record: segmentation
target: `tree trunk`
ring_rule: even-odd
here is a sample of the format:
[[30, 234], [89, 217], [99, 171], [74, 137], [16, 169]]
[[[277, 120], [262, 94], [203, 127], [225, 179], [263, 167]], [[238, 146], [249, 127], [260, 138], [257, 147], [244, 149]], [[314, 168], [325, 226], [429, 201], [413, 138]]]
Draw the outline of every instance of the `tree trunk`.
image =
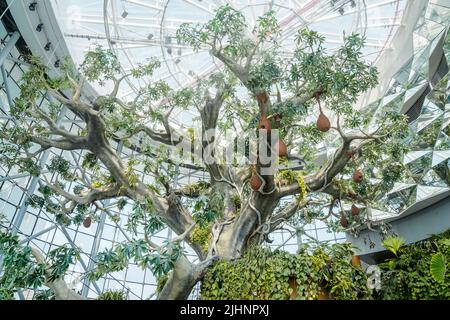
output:
[[197, 264], [192, 264], [183, 254], [177, 262], [166, 283], [158, 296], [158, 300], [186, 300], [191, 293], [193, 288], [202, 278], [213, 262], [219, 259], [217, 256], [211, 257]]
[[260, 233], [254, 233], [257, 227], [265, 223], [270, 215], [279, 203], [278, 199], [271, 195], [262, 195], [264, 194], [254, 192], [250, 199], [248, 204], [243, 207], [239, 215], [233, 224], [225, 225], [218, 239], [216, 246], [218, 256], [225, 259], [235, 259], [240, 257], [245, 251], [250, 244], [255, 243], [259, 244], [262, 240]]
[[166, 283], [158, 296], [158, 300], [186, 300], [189, 296], [193, 288], [198, 281], [198, 279], [195, 279], [194, 268], [192, 264], [188, 260], [185, 256], [181, 256], [177, 262]]

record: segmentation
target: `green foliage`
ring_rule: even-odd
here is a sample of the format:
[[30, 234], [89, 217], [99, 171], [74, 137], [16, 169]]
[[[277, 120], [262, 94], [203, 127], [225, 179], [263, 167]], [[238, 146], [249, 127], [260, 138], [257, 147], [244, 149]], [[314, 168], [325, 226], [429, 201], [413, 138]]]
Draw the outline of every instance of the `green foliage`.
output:
[[215, 14], [214, 18], [205, 24], [199, 24], [192, 26], [189, 24], [182, 24], [177, 32], [178, 39], [191, 46], [196, 50], [200, 49], [203, 44], [216, 45], [216, 41], [222, 38], [227, 38], [226, 51], [229, 56], [234, 57], [244, 55], [250, 50], [249, 45], [242, 41], [242, 35], [246, 27], [245, 20], [243, 14], [227, 5], [218, 9]]
[[141, 78], [145, 76], [149, 76], [153, 75], [154, 71], [161, 66], [161, 62], [155, 58], [149, 58], [145, 64], [141, 63], [138, 63], [138, 66], [131, 71], [131, 74], [136, 78]]
[[[328, 291], [333, 299], [361, 299], [370, 297], [366, 284], [366, 276], [362, 269], [353, 266], [350, 261], [352, 254], [351, 247], [347, 244], [335, 244], [331, 246], [323, 245], [312, 248], [304, 245], [297, 254], [292, 254], [282, 251], [272, 251], [259, 247], [253, 247], [246, 252], [243, 257], [233, 261], [218, 261], [206, 274], [201, 285], [201, 298], [207, 300], [220, 300], [224, 299], [251, 300], [267, 299], [280, 300], [288, 299], [296, 292], [296, 296], [292, 299], [317, 299], [320, 291]], [[290, 280], [295, 280], [295, 288], [289, 285]]]
[[48, 261], [50, 272], [50, 276], [48, 277], [48, 281], [52, 282], [57, 279], [61, 278], [67, 271], [70, 265], [75, 264], [79, 256], [79, 251], [73, 248], [66, 245], [61, 246], [49, 252], [48, 257]]
[[46, 289], [48, 290], [37, 290], [34, 295], [33, 298], [33, 300], [55, 300], [56, 298], [54, 292], [50, 289]]
[[202, 226], [203, 225], [196, 225], [192, 231], [191, 236], [190, 234], [190, 239], [192, 242], [200, 244], [204, 252], [208, 252], [208, 247], [212, 237], [210, 229], [210, 226], [206, 225]]
[[19, 245], [18, 237], [2, 231], [0, 234], [0, 253], [3, 257], [2, 264], [3, 270], [3, 274], [0, 280], [0, 286], [3, 296], [12, 296], [17, 289], [22, 288], [31, 288], [36, 289], [44, 284], [45, 278], [45, 266], [41, 264], [36, 264], [33, 260], [31, 254], [31, 249], [28, 247], [23, 247]]
[[160, 293], [167, 282], [169, 278], [170, 273], [163, 275], [157, 278], [157, 284], [156, 291], [158, 295]]
[[[40, 98], [47, 88], [54, 87], [62, 83], [56, 78], [51, 85], [45, 75], [47, 68], [37, 58], [30, 58], [30, 68], [22, 76], [20, 83], [20, 95], [15, 99], [14, 103], [11, 107], [11, 115], [17, 118], [21, 118], [26, 116], [28, 111], [37, 101]], [[65, 85], [60, 87], [66, 87]]]
[[208, 225], [216, 219], [222, 217], [224, 208], [224, 201], [223, 194], [216, 192], [213, 190], [207, 195], [202, 195], [196, 199], [195, 203], [194, 201], [193, 212], [192, 210], [194, 221], [203, 227]]
[[431, 257], [430, 268], [430, 272], [434, 280], [438, 282], [442, 282], [445, 280], [445, 276], [447, 268], [447, 261], [445, 256], [440, 252], [438, 252]]
[[390, 251], [395, 255], [397, 255], [401, 247], [404, 243], [404, 239], [400, 238], [401, 237], [393, 236], [392, 235], [387, 237], [382, 241], [383, 248], [384, 247]]
[[282, 75], [282, 71], [280, 66], [280, 62], [276, 60], [275, 55], [271, 52], [269, 52], [263, 56], [260, 62], [252, 66], [248, 82], [248, 85], [255, 90], [270, 90], [271, 86], [278, 82]]
[[58, 173], [66, 180], [71, 180], [73, 179], [73, 175], [70, 171], [70, 166], [71, 168], [70, 162], [66, 160], [61, 156], [56, 156], [51, 159], [49, 166], [48, 164], [47, 167], [48, 171], [54, 173]]
[[126, 300], [127, 296], [125, 292], [121, 290], [106, 290], [106, 291], [102, 293], [98, 296], [96, 300]]
[[144, 269], [149, 267], [155, 276], [159, 277], [167, 273], [173, 269], [175, 263], [182, 254], [182, 249], [179, 243], [167, 242], [157, 250], [151, 246], [146, 240], [134, 240], [120, 243], [111, 249], [107, 249], [98, 253], [96, 259], [97, 263], [95, 269], [90, 272], [89, 277], [92, 281], [96, 281], [105, 274], [120, 271], [126, 268], [131, 261], [133, 261]]
[[373, 87], [377, 84], [377, 70], [362, 60], [362, 54], [361, 50], [364, 45], [364, 40], [359, 34], [354, 34], [344, 37], [344, 45], [338, 49], [336, 53], [331, 54], [327, 54], [324, 46], [325, 38], [317, 32], [307, 29], [300, 29], [296, 39], [297, 45], [291, 65], [289, 77], [287, 79], [287, 84], [290, 90], [299, 94], [307, 92], [314, 92], [320, 90], [322, 93], [321, 99], [326, 103], [329, 108], [338, 113], [351, 115], [353, 111], [352, 105], [356, 100], [360, 93], [364, 92]]
[[132, 211], [129, 215], [128, 220], [126, 226], [126, 230], [130, 232], [136, 236], [141, 229], [148, 237], [153, 235], [157, 232], [163, 229], [165, 225], [161, 219], [161, 218], [156, 215], [154, 207], [152, 202], [150, 198], [146, 198], [144, 202], [134, 202], [132, 209]]
[[192, 183], [187, 185], [183, 187], [182, 192], [182, 193], [191, 194], [199, 194], [203, 192], [209, 188], [211, 184], [205, 181], [197, 181], [199, 182]]
[[89, 169], [93, 169], [98, 168], [98, 164], [97, 163], [98, 161], [96, 155], [92, 153], [86, 153], [86, 154], [83, 159], [82, 166], [83, 167]]
[[278, 23], [277, 19], [275, 15], [275, 11], [269, 10], [257, 19], [257, 23], [254, 28], [253, 32], [257, 34], [258, 38], [261, 40], [265, 40], [269, 38], [275, 38], [281, 34], [281, 28]]
[[290, 170], [281, 170], [277, 176], [278, 181], [282, 184], [287, 185], [292, 184], [296, 181], [299, 187], [299, 201], [301, 201], [305, 199], [307, 194], [307, 187], [305, 183], [301, 172]]
[[94, 82], [98, 82], [102, 85], [104, 85], [106, 80], [110, 80], [114, 78], [120, 71], [120, 64], [115, 54], [110, 50], [106, 50], [98, 45], [92, 50], [88, 51], [83, 62], [80, 67], [80, 69], [84, 76], [90, 81]]
[[[78, 256], [78, 251], [64, 246], [60, 247], [49, 252], [47, 261], [43, 264], [37, 262], [31, 253], [31, 248], [28, 246], [22, 246], [19, 242], [19, 237], [0, 230], [0, 253], [3, 257], [2, 263], [3, 273], [0, 279], [0, 296], [7, 297], [12, 297], [14, 293], [17, 289], [32, 289], [36, 290], [46, 282], [51, 282], [62, 277], [67, 271], [70, 265], [75, 263]], [[48, 277], [46, 274], [46, 270], [51, 273]]]
[[434, 236], [427, 240], [401, 247], [398, 251], [396, 257], [378, 265], [382, 268], [381, 291], [377, 293], [377, 298], [385, 300], [407, 300], [450, 299], [450, 274], [446, 271], [450, 257], [450, 230], [440, 235]]
[[233, 204], [234, 205], [236, 209], [240, 209], [242, 205], [242, 201], [241, 197], [237, 194], [233, 194], [232, 196], [232, 200]]
[[21, 153], [31, 147], [31, 136], [25, 129], [18, 127], [4, 129], [4, 136], [9, 137], [7, 141], [0, 141], [0, 164], [6, 168], [17, 167], [17, 171], [20, 173], [25, 172], [29, 173], [33, 176], [39, 176], [41, 170], [34, 159], [29, 157], [20, 157]]

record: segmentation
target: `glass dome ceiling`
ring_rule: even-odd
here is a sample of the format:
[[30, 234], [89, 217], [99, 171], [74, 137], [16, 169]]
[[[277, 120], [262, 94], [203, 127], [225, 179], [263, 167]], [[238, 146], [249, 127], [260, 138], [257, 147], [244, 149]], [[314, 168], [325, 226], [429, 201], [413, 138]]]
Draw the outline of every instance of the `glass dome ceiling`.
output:
[[[87, 49], [96, 43], [111, 48], [119, 56], [124, 70], [132, 68], [150, 57], [158, 57], [164, 64], [153, 76], [159, 80], [164, 80], [175, 89], [193, 85], [200, 78], [205, 78], [222, 67], [220, 62], [213, 59], [206, 49], [196, 52], [189, 46], [177, 40], [176, 31], [182, 23], [204, 23], [213, 17], [215, 10], [227, 3], [242, 12], [251, 26], [257, 17], [269, 10], [275, 11], [283, 31], [280, 42], [282, 55], [291, 56], [295, 33], [299, 28], [307, 26], [322, 33], [327, 38], [326, 45], [331, 50], [342, 44], [343, 34], [358, 33], [366, 35], [365, 59], [375, 63], [383, 51], [389, 47], [389, 42], [399, 26], [406, 0], [383, 1], [379, 0], [352, 1], [332, 0], [247, 0], [243, 1], [207, 0], [107, 0], [103, 1], [77, 0], [51, 0], [74, 62], [81, 62]], [[141, 84], [129, 82], [120, 93], [123, 99], [132, 98]]]

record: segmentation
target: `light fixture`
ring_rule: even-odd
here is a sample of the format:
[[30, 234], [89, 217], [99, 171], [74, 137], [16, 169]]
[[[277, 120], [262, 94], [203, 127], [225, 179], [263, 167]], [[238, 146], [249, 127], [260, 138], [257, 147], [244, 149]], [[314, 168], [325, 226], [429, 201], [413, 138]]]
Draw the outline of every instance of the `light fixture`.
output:
[[55, 68], [59, 68], [60, 66], [60, 60], [58, 60], [60, 59], [56, 60], [54, 64]]
[[49, 42], [45, 45], [44, 49], [47, 51], [49, 51], [51, 47], [51, 42]]
[[148, 40], [151, 40], [154, 36], [151, 32], [147, 37]]
[[121, 17], [125, 19], [128, 15], [128, 12], [125, 10], [124, 10], [121, 16], [123, 16]]
[[343, 15], [345, 11], [343, 7], [340, 7], [338, 11], [340, 14], [341, 15]]
[[356, 2], [353, 0], [350, 1], [350, 6], [353, 8], [357, 7], [356, 6]]
[[35, 1], [31, 3], [30, 2], [29, 9], [31, 11], [35, 11], [36, 9], [37, 2]]
[[174, 61], [176, 65], [177, 64], [178, 64], [182, 61], [178, 58]]
[[43, 23], [39, 23], [41, 24], [38, 24], [37, 28], [36, 26], [36, 31], [39, 32], [41, 32], [43, 28]]

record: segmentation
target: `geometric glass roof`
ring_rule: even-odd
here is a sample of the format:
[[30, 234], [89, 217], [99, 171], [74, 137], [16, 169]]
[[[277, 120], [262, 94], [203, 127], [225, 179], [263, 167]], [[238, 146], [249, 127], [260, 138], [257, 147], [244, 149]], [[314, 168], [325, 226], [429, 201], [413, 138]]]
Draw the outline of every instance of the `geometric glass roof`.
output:
[[[175, 33], [181, 23], [203, 23], [212, 18], [216, 9], [227, 3], [244, 14], [250, 27], [261, 14], [271, 9], [275, 12], [283, 31], [280, 42], [282, 54], [288, 56], [292, 55], [294, 37], [297, 30], [307, 26], [322, 33], [326, 38], [326, 47], [331, 50], [342, 44], [343, 33], [348, 34], [354, 32], [366, 35], [366, 45], [363, 51], [366, 60], [374, 62], [378, 59], [382, 51], [387, 48], [390, 40], [398, 28], [406, 1], [402, 0], [387, 1], [383, 0], [350, 1], [334, 0], [239, 0], [235, 1], [223, 0], [112, 0], [106, 1], [84, 0], [51, 0], [71, 54], [75, 62], [81, 62], [86, 50], [94, 44], [100, 44], [113, 49], [119, 57], [125, 71], [150, 57], [157, 57], [164, 63], [155, 74], [155, 79], [164, 79], [174, 88], [187, 87], [195, 83], [196, 79], [206, 77], [223, 66], [204, 49], [194, 52], [191, 47], [176, 40]], [[132, 97], [140, 83], [129, 83], [121, 92], [122, 98]]]

